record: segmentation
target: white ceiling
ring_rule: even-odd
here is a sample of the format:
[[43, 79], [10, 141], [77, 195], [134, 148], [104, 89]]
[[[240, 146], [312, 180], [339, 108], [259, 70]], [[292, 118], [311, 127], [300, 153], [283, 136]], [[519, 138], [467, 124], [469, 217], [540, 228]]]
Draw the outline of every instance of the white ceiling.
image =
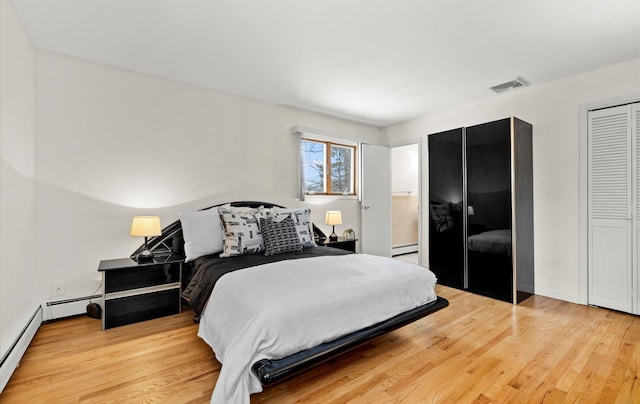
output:
[[246, 0], [11, 0], [20, 18], [37, 47], [80, 58], [270, 102], [302, 108], [384, 127], [453, 105], [496, 95], [488, 88], [521, 76], [534, 85], [612, 64], [640, 57], [640, 0]]

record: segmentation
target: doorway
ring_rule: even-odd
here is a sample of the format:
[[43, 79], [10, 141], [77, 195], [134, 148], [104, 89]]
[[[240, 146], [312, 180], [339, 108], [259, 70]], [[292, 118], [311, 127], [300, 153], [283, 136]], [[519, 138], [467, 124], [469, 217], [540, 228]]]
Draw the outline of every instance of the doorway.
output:
[[580, 106], [580, 240], [579, 303], [600, 306], [640, 315], [640, 281], [638, 277], [638, 242], [640, 209], [638, 204], [640, 179], [638, 147], [638, 134], [640, 130], [640, 95], [625, 97]]
[[391, 147], [391, 206], [392, 216], [391, 225], [392, 231], [391, 244], [392, 256], [415, 263], [419, 263], [421, 225], [420, 204], [420, 187], [421, 183], [420, 174], [420, 141], [414, 142]]
[[633, 192], [634, 186], [640, 180], [638, 145], [638, 131], [640, 127], [640, 103], [633, 103], [588, 112], [588, 179], [588, 232], [588, 275], [589, 281], [588, 298], [590, 304], [638, 314], [637, 303], [638, 289], [632, 282], [637, 279], [637, 244], [638, 216], [634, 209], [638, 204], [638, 192]]

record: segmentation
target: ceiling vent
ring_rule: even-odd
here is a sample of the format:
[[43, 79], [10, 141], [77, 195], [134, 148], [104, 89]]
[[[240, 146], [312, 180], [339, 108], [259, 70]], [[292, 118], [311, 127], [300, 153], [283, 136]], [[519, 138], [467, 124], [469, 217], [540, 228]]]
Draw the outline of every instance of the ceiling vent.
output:
[[501, 84], [491, 87], [492, 90], [499, 94], [500, 93], [521, 87], [525, 87], [531, 84], [519, 76], [517, 79]]

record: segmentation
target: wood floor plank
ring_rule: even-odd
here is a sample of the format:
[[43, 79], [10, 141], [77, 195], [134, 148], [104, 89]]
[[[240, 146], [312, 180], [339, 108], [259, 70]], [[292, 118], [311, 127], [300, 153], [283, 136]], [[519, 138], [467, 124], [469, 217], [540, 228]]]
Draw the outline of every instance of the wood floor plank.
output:
[[[252, 396], [251, 403], [526, 403], [640, 403], [640, 317], [598, 308], [577, 305], [535, 295], [517, 306], [438, 285], [436, 292], [450, 301], [449, 307], [368, 343], [299, 376]], [[45, 324], [39, 330], [16, 371], [0, 397], [1, 403], [121, 403], [208, 403], [221, 367], [210, 348], [197, 337], [197, 326], [191, 321], [192, 313], [186, 311], [182, 314], [102, 331], [98, 320], [81, 317]]]

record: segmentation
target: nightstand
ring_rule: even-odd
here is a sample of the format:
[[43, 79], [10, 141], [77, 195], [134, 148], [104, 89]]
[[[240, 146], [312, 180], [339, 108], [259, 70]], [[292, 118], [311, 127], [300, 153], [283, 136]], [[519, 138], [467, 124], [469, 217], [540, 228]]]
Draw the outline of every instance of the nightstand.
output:
[[345, 250], [350, 251], [356, 253], [356, 243], [357, 239], [348, 240], [343, 237], [338, 237], [338, 241], [331, 241], [327, 238], [324, 240], [317, 241], [317, 245], [322, 245], [328, 247], [336, 248]]
[[113, 259], [100, 261], [98, 271], [102, 273], [102, 306], [103, 310], [102, 325], [103, 330], [119, 326], [179, 313], [181, 312], [181, 281], [184, 258], [179, 256], [155, 257], [153, 262], [139, 263], [130, 258]]

